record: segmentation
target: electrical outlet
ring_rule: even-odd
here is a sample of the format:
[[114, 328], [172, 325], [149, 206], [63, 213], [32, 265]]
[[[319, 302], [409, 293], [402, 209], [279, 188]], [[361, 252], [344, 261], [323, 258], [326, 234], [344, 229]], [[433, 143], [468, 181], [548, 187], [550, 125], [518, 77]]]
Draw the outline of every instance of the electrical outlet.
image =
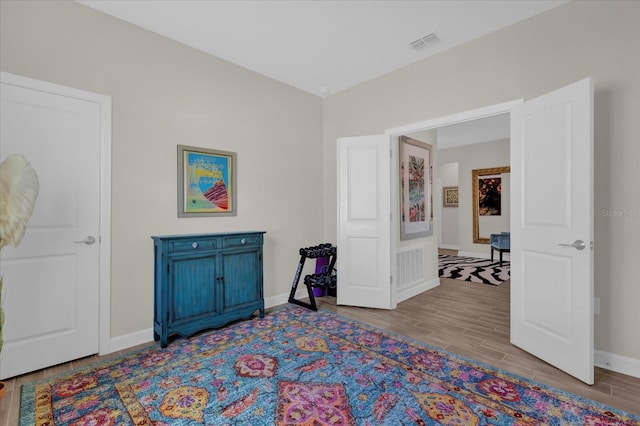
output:
[[594, 298], [594, 302], [593, 309], [594, 315], [599, 315], [600, 313], [600, 298], [596, 297]]

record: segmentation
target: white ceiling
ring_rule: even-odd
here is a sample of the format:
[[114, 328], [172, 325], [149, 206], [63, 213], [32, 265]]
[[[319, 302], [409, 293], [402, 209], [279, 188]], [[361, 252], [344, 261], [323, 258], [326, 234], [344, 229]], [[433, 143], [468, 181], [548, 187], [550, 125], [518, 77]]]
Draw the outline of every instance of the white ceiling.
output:
[[[150, 0], [76, 0], [80, 3], [295, 87], [322, 97], [341, 91], [507, 26], [565, 3], [568, 0], [420, 0], [294, 1]], [[436, 33], [441, 40], [420, 50], [412, 49], [410, 43], [431, 33]]]
[[438, 128], [437, 131], [437, 145], [438, 149], [442, 149], [487, 142], [508, 139], [510, 138], [510, 114], [501, 114], [494, 116], [465, 122]]

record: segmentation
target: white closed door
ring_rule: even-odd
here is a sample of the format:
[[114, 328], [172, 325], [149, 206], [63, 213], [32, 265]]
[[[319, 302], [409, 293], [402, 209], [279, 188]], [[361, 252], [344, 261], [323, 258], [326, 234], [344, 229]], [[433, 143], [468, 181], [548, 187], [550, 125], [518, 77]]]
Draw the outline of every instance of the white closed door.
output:
[[387, 135], [338, 138], [338, 206], [337, 303], [341, 305], [348, 305], [389, 309], [394, 308], [392, 297], [391, 274], [391, 243], [390, 238], [391, 222], [390, 175], [390, 143]]
[[5, 378], [97, 353], [99, 346], [100, 174], [101, 104], [74, 96], [73, 88], [68, 93], [54, 85], [31, 88], [20, 79], [4, 73], [0, 91], [0, 152], [2, 160], [12, 154], [23, 154], [39, 174], [40, 192], [24, 238], [17, 248], [3, 247], [1, 254], [1, 272], [5, 278], [1, 304], [6, 312], [3, 331], [4, 344], [0, 357], [0, 378]]
[[589, 384], [593, 384], [593, 252], [592, 248], [593, 232], [593, 91], [590, 79], [585, 79], [517, 106], [513, 109], [511, 117], [511, 174], [512, 178], [511, 255], [511, 342], [547, 362]]

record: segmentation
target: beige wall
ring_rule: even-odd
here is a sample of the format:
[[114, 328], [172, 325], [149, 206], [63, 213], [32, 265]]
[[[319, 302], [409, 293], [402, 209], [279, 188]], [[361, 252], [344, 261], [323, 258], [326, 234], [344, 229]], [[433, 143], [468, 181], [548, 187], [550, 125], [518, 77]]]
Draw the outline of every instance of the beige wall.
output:
[[[458, 249], [460, 240], [459, 237], [459, 207], [443, 207], [443, 191], [441, 191], [434, 204], [440, 207], [436, 207], [436, 211], [441, 210], [440, 221], [439, 220], [441, 236], [439, 246], [445, 248]], [[440, 184], [442, 188], [449, 186], [459, 186], [459, 165], [456, 159], [451, 162], [443, 162], [440, 155], [438, 155], [438, 163], [436, 168], [437, 172], [437, 178], [436, 182]]]
[[[458, 162], [459, 191], [458, 226], [458, 244], [461, 255], [470, 255], [477, 254], [489, 256], [490, 252], [488, 244], [478, 244], [473, 242], [472, 170], [479, 169], [510, 166], [510, 140], [504, 140], [496, 141], [438, 150], [438, 164]], [[500, 218], [506, 223], [501, 231], [509, 231], [509, 217], [507, 210]], [[509, 194], [503, 194], [503, 205], [509, 203], [510, 199]], [[489, 236], [482, 234], [481, 236]]]
[[[112, 96], [113, 105], [112, 146], [112, 289], [111, 334], [116, 337], [152, 327], [153, 279], [152, 235], [247, 230], [265, 230], [265, 296], [271, 297], [288, 293], [298, 260], [299, 247], [322, 243], [323, 212], [318, 198], [322, 191], [322, 150], [322, 100], [316, 97], [72, 2], [44, 1], [1, 1], [0, 65], [3, 71]], [[238, 213], [237, 217], [177, 219], [176, 211], [176, 144], [183, 144], [238, 152]]]
[[588, 76], [593, 78], [595, 91], [595, 295], [601, 298], [601, 313], [595, 319], [595, 349], [640, 360], [640, 295], [636, 267], [640, 251], [640, 216], [606, 216], [602, 210], [640, 212], [640, 187], [637, 183], [640, 165], [640, 60], [640, 1], [573, 1], [543, 14], [379, 78], [326, 98], [324, 105], [325, 240], [336, 240], [336, 188], [335, 177], [336, 137], [383, 133], [387, 129], [522, 98], [530, 99]]

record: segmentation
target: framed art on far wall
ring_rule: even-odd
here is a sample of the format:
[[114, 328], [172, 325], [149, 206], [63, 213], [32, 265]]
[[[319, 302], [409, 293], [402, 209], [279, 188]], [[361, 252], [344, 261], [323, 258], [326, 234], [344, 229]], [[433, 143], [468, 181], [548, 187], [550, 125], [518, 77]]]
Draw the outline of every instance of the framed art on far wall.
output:
[[236, 154], [237, 153], [182, 145], [177, 145], [177, 161], [178, 171], [177, 175], [178, 189], [178, 217], [219, 216], [235, 216], [237, 203], [236, 186]]
[[456, 186], [445, 186], [442, 188], [443, 198], [443, 207], [458, 207], [458, 202], [459, 198], [458, 187]]
[[400, 165], [400, 191], [401, 195], [400, 236], [401, 241], [424, 237], [433, 235], [432, 181], [432, 145], [402, 135], [399, 139]]
[[490, 233], [496, 233], [505, 229], [509, 229], [510, 214], [508, 210], [509, 208], [509, 199], [503, 200], [502, 187], [507, 184], [506, 196], [509, 197], [510, 166], [506, 166], [472, 170], [472, 198], [473, 242], [481, 244], [490, 244]]

